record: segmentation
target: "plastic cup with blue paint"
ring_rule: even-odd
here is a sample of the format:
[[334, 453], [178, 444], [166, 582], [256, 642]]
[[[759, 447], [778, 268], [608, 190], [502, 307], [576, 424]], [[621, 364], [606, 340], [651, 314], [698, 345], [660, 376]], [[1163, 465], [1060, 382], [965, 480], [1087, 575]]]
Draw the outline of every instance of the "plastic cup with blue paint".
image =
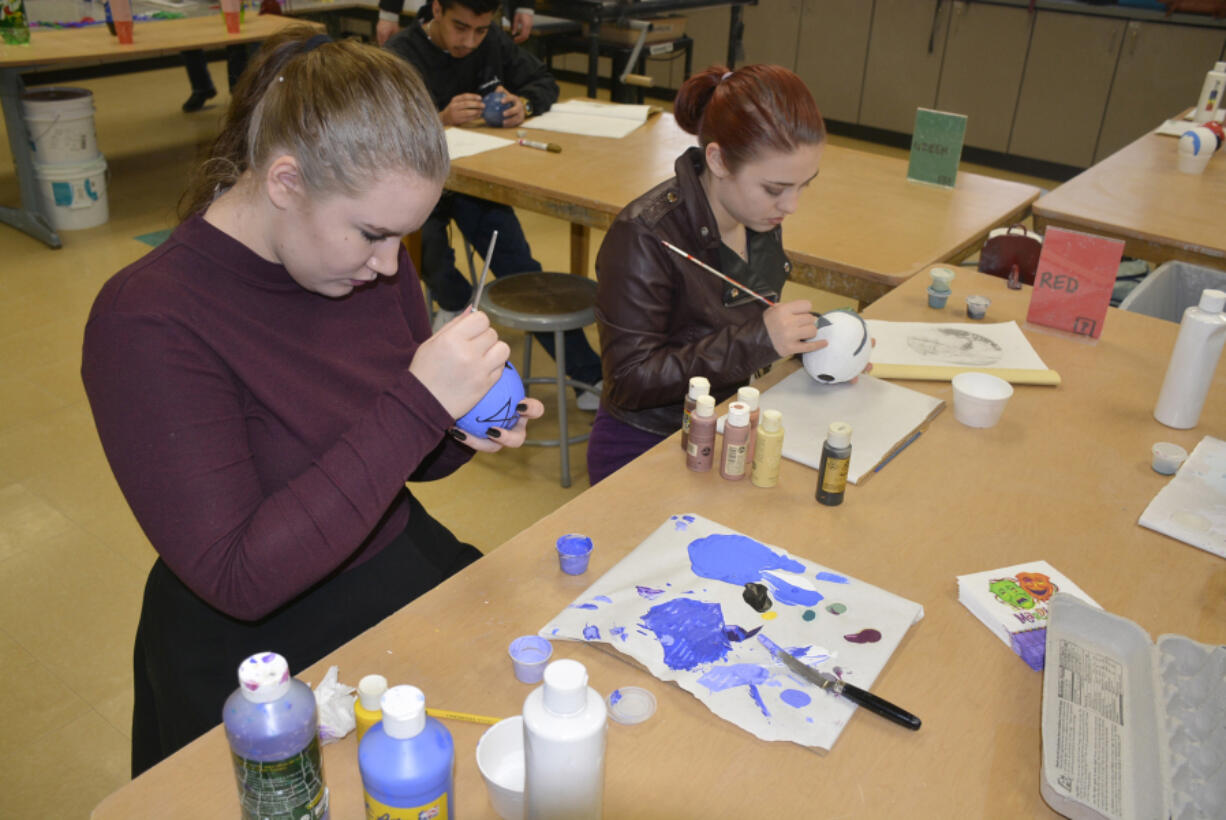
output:
[[556, 544], [561, 570], [565, 573], [571, 575], [580, 575], [586, 572], [593, 547], [593, 542], [589, 537], [578, 534], [568, 534], [559, 538]]
[[544, 638], [533, 635], [519, 637], [512, 641], [509, 647], [509, 652], [513, 665], [515, 677], [521, 682], [531, 684], [539, 683], [542, 679], [545, 667], [552, 655], [552, 644]]
[[945, 307], [950, 294], [949, 290], [940, 291], [933, 286], [929, 286], [926, 291], [928, 296], [928, 307], [936, 309], [942, 309]]

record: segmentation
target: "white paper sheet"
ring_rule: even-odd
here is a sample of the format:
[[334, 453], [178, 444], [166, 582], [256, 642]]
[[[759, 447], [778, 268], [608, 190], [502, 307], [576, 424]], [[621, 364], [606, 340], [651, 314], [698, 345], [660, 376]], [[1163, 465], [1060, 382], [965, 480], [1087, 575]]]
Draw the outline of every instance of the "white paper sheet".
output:
[[908, 440], [925, 421], [943, 408], [943, 400], [870, 376], [861, 376], [855, 384], [819, 384], [803, 370], [798, 370], [761, 394], [760, 408], [775, 409], [782, 411], [784, 429], [783, 456], [815, 469], [819, 468], [822, 449], [829, 423], [841, 420], [852, 425], [852, 453], [848, 474], [849, 483], [857, 484], [868, 474], [898, 445]]
[[599, 137], [621, 138], [632, 132], [645, 122], [650, 112], [650, 106], [601, 103], [588, 100], [569, 100], [555, 105], [547, 112], [524, 122], [524, 128]]
[[933, 323], [868, 320], [869, 331], [876, 342], [870, 360], [873, 364], [884, 363], [903, 365], [976, 367], [982, 368], [1047, 370], [1046, 366], [1030, 344], [1015, 321], [996, 323]]
[[1138, 520], [1141, 525], [1226, 559], [1226, 441], [1205, 435], [1176, 474], [1151, 502]]
[[[854, 707], [791, 674], [756, 637], [757, 631], [816, 670], [841, 675], [847, 682], [868, 689], [910, 627], [924, 616], [920, 605], [694, 515], [674, 515], [539, 631], [542, 637], [605, 642], [643, 665], [660, 680], [676, 682], [719, 716], [765, 740], [783, 740], [829, 750], [853, 712]], [[765, 583], [774, 605], [762, 614], [741, 597], [746, 582]]]
[[451, 127], [445, 129], [445, 136], [447, 143], [449, 158], [453, 160], [514, 144], [513, 140], [496, 137], [464, 128]]

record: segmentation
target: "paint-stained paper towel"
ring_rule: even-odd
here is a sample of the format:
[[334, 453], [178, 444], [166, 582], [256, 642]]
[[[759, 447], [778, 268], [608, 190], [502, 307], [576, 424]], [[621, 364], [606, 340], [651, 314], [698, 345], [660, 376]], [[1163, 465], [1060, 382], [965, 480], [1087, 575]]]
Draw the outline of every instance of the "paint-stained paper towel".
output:
[[[921, 605], [697, 516], [684, 514], [673, 516], [539, 631], [546, 638], [605, 642], [639, 662], [660, 680], [672, 681], [701, 700], [712, 712], [765, 740], [781, 740], [829, 750], [856, 707], [791, 674], [754, 636], [760, 632], [818, 671], [833, 673], [861, 688], [869, 689], [910, 626], [924, 617]], [[772, 605], [765, 613], [753, 609], [743, 597], [746, 582], [764, 585]]]

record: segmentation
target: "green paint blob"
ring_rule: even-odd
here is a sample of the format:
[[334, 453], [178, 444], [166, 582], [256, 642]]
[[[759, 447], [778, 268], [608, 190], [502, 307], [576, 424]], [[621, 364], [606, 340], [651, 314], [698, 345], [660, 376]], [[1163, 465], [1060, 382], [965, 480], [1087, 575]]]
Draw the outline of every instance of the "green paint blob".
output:
[[807, 610], [803, 613], [802, 617], [804, 621], [813, 621], [816, 617], [816, 613], [812, 610]]
[[846, 612], [847, 607], [841, 603], [832, 603], [826, 607], [828, 612], [836, 615], [840, 615]]

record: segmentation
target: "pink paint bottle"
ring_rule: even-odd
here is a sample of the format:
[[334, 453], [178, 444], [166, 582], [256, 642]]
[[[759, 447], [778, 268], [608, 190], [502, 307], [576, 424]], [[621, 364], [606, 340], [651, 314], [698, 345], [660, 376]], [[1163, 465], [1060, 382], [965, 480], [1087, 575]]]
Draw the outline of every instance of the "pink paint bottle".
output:
[[747, 457], [750, 432], [750, 409], [744, 402], [734, 402], [729, 405], [729, 410], [725, 425], [722, 451], [720, 462], [720, 474], [724, 479], [738, 481], [745, 477], [748, 465]]
[[697, 375], [689, 380], [688, 392], [684, 402], [684, 406], [681, 433], [681, 446], [683, 451], [687, 451], [688, 439], [692, 414], [696, 406], [697, 400], [700, 396], [709, 395], [710, 389], [709, 379]]
[[686, 465], [691, 471], [704, 472], [710, 471], [713, 464], [716, 421], [714, 410], [715, 404], [714, 397], [707, 395], [697, 397], [695, 408], [691, 415], [686, 454]]
[[[760, 397], [760, 391], [754, 387], [746, 386], [738, 389], [736, 401], [746, 404], [750, 408], [748, 448], [746, 458], [746, 464], [752, 466], [756, 445], [756, 436], [759, 423], [760, 413], [759, 401]], [[747, 472], [752, 468], [747, 466]]]

